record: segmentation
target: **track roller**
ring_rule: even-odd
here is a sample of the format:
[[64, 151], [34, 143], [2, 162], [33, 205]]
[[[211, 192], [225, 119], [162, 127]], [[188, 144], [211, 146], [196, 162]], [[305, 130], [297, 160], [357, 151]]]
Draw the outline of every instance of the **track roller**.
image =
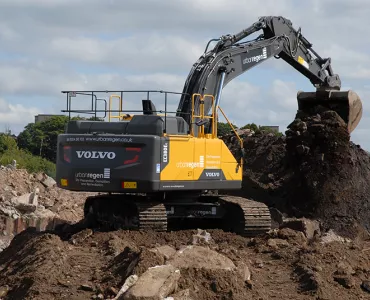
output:
[[271, 214], [268, 208], [265, 204], [244, 198], [240, 197], [232, 196], [221, 196], [220, 199], [221, 204], [225, 206], [226, 212], [225, 218], [224, 220], [225, 228], [237, 233], [243, 236], [250, 237], [258, 235], [263, 234], [270, 230], [272, 226]]

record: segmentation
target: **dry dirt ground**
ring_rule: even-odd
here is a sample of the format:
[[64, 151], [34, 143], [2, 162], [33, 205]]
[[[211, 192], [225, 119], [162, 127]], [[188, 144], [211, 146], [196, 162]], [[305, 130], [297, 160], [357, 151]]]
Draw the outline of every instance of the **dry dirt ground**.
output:
[[[77, 236], [60, 236], [54, 233], [35, 233], [27, 231], [17, 235], [10, 245], [0, 256], [0, 291], [7, 295], [2, 299], [109, 299], [115, 296], [129, 275], [135, 274], [140, 277], [150, 267], [168, 264], [176, 266], [180, 271], [177, 287], [170, 291], [170, 294], [186, 290], [191, 294], [187, 297], [173, 299], [360, 299], [370, 299], [370, 254], [370, 244], [360, 244], [348, 241], [335, 241], [323, 244], [318, 237], [309, 242], [302, 232], [285, 228], [279, 230], [275, 230], [268, 235], [253, 239], [245, 238], [217, 230], [209, 230], [212, 239], [199, 245], [192, 245], [193, 236], [197, 232], [192, 230], [166, 233], [148, 233], [121, 231], [107, 233], [84, 231]], [[194, 251], [189, 255], [181, 254], [181, 249], [190, 245], [189, 251]], [[164, 299], [162, 298], [125, 298], [121, 299]], [[174, 248], [158, 250], [164, 245]], [[221, 255], [217, 257], [213, 251]]]

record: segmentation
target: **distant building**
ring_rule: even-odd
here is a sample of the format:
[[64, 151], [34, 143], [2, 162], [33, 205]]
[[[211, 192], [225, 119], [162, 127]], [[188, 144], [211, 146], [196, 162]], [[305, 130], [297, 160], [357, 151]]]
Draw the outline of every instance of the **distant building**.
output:
[[47, 114], [40, 114], [35, 116], [35, 123], [37, 123], [45, 121], [55, 116], [65, 116], [63, 115]]

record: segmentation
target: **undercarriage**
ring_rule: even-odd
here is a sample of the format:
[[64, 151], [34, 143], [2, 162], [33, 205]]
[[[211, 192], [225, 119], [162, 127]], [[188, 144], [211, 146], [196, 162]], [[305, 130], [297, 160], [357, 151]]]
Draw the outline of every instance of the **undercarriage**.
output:
[[271, 218], [269, 210], [265, 204], [244, 198], [232, 196], [211, 196], [205, 195], [194, 198], [178, 197], [171, 197], [161, 201], [157, 197], [148, 195], [128, 194], [107, 194], [89, 197], [85, 204], [84, 213], [89, 227], [96, 228], [103, 230], [116, 230], [120, 229], [131, 230], [152, 230], [161, 232], [185, 228], [184, 223], [190, 228], [194, 228], [201, 223], [202, 228], [217, 228], [236, 233], [240, 235], [250, 237], [265, 233], [271, 229]]

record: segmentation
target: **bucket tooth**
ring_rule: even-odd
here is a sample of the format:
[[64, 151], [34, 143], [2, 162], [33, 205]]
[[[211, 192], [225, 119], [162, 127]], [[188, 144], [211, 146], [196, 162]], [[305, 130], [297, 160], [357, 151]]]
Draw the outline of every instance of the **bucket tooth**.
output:
[[328, 108], [336, 112], [343, 120], [347, 125], [348, 132], [351, 133], [356, 128], [360, 121], [362, 117], [362, 103], [360, 98], [357, 93], [351, 90], [346, 91], [330, 90], [324, 90], [326, 91], [306, 92], [300, 91], [297, 93], [298, 109], [302, 111], [307, 112], [311, 111], [314, 107], [320, 105]]

